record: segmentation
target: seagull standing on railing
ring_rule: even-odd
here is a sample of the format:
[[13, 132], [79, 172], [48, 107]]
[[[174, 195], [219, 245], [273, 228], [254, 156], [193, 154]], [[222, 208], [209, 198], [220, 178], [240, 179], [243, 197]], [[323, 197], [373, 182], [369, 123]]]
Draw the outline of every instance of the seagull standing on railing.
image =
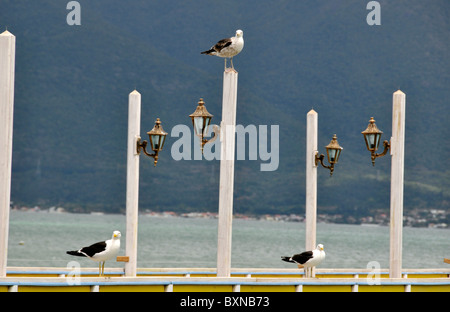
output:
[[240, 53], [244, 47], [243, 30], [237, 30], [235, 36], [230, 38], [226, 38], [219, 41], [213, 46], [209, 50], [201, 52], [201, 54], [213, 55], [225, 58], [225, 70], [227, 69], [226, 62], [227, 58], [230, 58], [231, 64], [231, 69], [235, 70], [234, 69], [233, 62], [233, 57]]
[[114, 231], [111, 239], [104, 241], [99, 242], [87, 247], [84, 247], [78, 250], [74, 251], [67, 251], [67, 254], [75, 256], [86, 257], [94, 261], [99, 261], [99, 276], [104, 275], [104, 269], [105, 261], [112, 259], [117, 255], [120, 249], [120, 241], [121, 233], [118, 231]]
[[317, 249], [315, 249], [311, 251], [306, 251], [299, 254], [296, 254], [290, 257], [283, 256], [280, 258], [284, 261], [292, 263], [297, 263], [298, 267], [301, 268], [305, 268], [314, 267], [318, 265], [324, 260], [326, 255], [322, 244], [318, 244], [316, 248]]

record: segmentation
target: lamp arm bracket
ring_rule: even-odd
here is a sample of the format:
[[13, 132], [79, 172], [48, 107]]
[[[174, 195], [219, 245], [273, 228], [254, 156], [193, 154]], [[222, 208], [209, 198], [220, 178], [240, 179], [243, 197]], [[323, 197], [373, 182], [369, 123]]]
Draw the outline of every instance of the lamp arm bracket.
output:
[[318, 166], [318, 162], [325, 168], [330, 170], [330, 176], [332, 176], [334, 169], [334, 164], [329, 165], [331, 166], [326, 166], [323, 161], [325, 157], [324, 154], [322, 154], [319, 156], [318, 157], [318, 153], [316, 153], [315, 158], [315, 165]]
[[389, 150], [390, 148], [390, 143], [386, 140], [384, 140], [383, 143], [384, 149], [382, 153], [378, 154], [374, 152], [371, 153], [371, 157], [373, 166], [375, 165], [375, 159], [379, 157], [385, 156]]
[[215, 141], [220, 135], [220, 130], [218, 126], [216, 125], [214, 125], [213, 128], [213, 134], [212, 138], [208, 139], [203, 138], [202, 145], [205, 145], [207, 143], [211, 143]]
[[136, 156], [140, 155], [140, 143], [141, 137], [138, 135], [136, 135], [135, 138], [136, 143], [136, 147], [134, 153], [135, 157]]
[[318, 156], [319, 154], [317, 150], [314, 150], [313, 153], [313, 167], [316, 168], [318, 167], [318, 160], [319, 156]]
[[139, 137], [137, 137], [136, 150], [137, 155], [140, 155], [140, 150], [143, 149], [141, 150], [145, 153], [144, 154], [157, 160], [158, 156], [158, 153], [154, 153], [152, 154], [148, 153], [146, 149], [148, 142], [145, 140], [141, 142], [141, 138]]

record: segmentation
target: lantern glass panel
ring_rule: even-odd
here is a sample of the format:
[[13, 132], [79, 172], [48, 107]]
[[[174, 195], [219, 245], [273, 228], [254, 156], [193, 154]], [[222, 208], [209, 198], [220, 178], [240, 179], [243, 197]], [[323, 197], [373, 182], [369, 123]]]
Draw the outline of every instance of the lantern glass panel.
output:
[[195, 134], [198, 136], [207, 136], [208, 129], [211, 121], [211, 117], [195, 117], [194, 120], [194, 126]]
[[161, 136], [159, 135], [152, 135], [150, 136], [151, 140], [151, 146], [153, 151], [158, 151], [161, 149], [161, 145], [160, 142]]
[[161, 135], [160, 138], [160, 145], [159, 150], [161, 151], [163, 148], [165, 141], [166, 136], [165, 135]]
[[375, 147], [376, 151], [378, 149], [381, 137], [381, 133], [377, 133], [375, 136]]
[[336, 149], [335, 162], [336, 163], [337, 163], [339, 159], [341, 151], [343, 150], [339, 149], [337, 151]]
[[203, 131], [203, 126], [204, 122], [203, 121], [203, 117], [196, 117], [193, 119], [194, 123], [194, 127], [195, 133], [197, 136], [201, 136]]
[[329, 148], [327, 152], [328, 156], [328, 161], [330, 164], [334, 164], [336, 161], [336, 151], [337, 150]]
[[328, 149], [327, 153], [328, 155], [328, 162], [331, 164], [337, 163], [341, 150], [337, 149]]
[[330, 164], [335, 162], [336, 152], [336, 150], [334, 149], [329, 149], [328, 152], [328, 160]]
[[366, 137], [367, 143], [370, 151], [371, 150], [376, 151], [378, 148], [381, 136], [380, 134], [367, 134]]
[[211, 117], [205, 117], [205, 125], [203, 131], [203, 136], [207, 136], [208, 129], [211, 121]]
[[367, 143], [370, 150], [373, 149], [375, 149], [375, 134], [367, 134], [366, 137]]

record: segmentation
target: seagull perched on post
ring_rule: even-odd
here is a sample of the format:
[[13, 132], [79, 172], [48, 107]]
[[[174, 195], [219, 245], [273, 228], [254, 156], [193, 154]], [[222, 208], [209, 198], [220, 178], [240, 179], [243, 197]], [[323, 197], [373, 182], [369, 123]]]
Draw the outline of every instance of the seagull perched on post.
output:
[[297, 263], [298, 267], [301, 268], [307, 268], [314, 267], [318, 265], [324, 260], [326, 255], [322, 244], [318, 244], [316, 248], [317, 249], [315, 249], [311, 251], [306, 251], [299, 254], [296, 254], [290, 257], [284, 256], [281, 257], [282, 260], [288, 262], [293, 263]]
[[226, 62], [227, 58], [230, 58], [231, 64], [231, 69], [235, 70], [232, 61], [233, 57], [241, 52], [244, 46], [243, 31], [238, 29], [235, 36], [230, 38], [226, 38], [219, 41], [213, 46], [209, 50], [201, 52], [201, 54], [213, 55], [225, 58], [225, 70], [227, 69]]
[[67, 251], [67, 254], [75, 256], [86, 257], [94, 261], [99, 261], [99, 276], [104, 275], [104, 269], [105, 261], [112, 259], [116, 256], [119, 251], [120, 247], [120, 241], [121, 233], [118, 231], [114, 231], [111, 239], [104, 241], [102, 241], [75, 251]]

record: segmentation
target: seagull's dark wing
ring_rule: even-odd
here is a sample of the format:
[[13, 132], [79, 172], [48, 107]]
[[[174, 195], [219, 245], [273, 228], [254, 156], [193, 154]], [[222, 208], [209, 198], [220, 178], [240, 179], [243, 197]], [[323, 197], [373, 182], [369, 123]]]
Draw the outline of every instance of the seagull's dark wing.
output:
[[89, 256], [90, 257], [94, 256], [94, 255], [103, 251], [106, 249], [106, 242], [104, 241], [100, 242], [99, 242], [87, 247], [83, 247], [80, 251], [80, 252], [85, 254]]
[[286, 256], [282, 256], [281, 259], [282, 260], [286, 262], [289, 262], [293, 263], [295, 262], [291, 260], [291, 257]]
[[305, 263], [313, 257], [313, 252], [311, 251], [305, 251], [305, 252], [292, 256], [292, 261], [293, 259], [296, 263], [303, 264]]
[[226, 47], [230, 46], [232, 42], [231, 39], [232, 38], [226, 38], [219, 41], [214, 45], [213, 49], [218, 52], [219, 52]]

